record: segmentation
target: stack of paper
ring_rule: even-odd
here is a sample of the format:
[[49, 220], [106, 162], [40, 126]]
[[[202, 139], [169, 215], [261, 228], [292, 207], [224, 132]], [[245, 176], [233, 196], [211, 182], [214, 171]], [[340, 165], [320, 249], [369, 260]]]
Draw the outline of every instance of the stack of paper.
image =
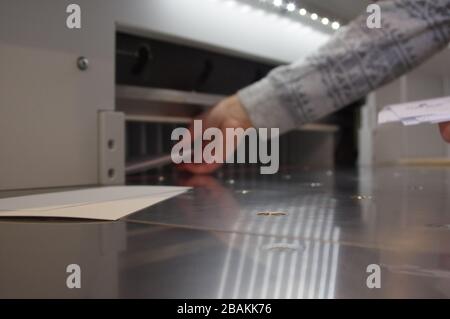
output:
[[149, 186], [116, 186], [114, 187], [91, 188], [81, 190], [25, 196], [19, 197], [0, 199], [0, 217], [40, 217], [73, 218], [105, 220], [116, 220], [130, 214], [187, 191], [189, 187]]
[[444, 97], [430, 100], [426, 100], [386, 106], [378, 115], [378, 123], [380, 124], [392, 122], [401, 122], [405, 125], [414, 125], [424, 123], [431, 123], [433, 124], [450, 121], [450, 97]]

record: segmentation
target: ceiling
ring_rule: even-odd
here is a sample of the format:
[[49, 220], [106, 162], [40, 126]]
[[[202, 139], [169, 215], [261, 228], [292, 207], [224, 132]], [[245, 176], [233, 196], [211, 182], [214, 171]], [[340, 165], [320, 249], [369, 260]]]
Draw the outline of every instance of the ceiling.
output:
[[340, 20], [343, 22], [347, 22], [351, 20], [363, 12], [364, 12], [366, 7], [373, 1], [367, 0], [302, 0], [292, 1], [298, 4], [296, 6], [304, 6], [304, 7], [317, 10], [319, 14], [329, 16]]
[[314, 12], [323, 17], [327, 17], [332, 20], [336, 20], [343, 24], [348, 22], [360, 14], [366, 11], [365, 8], [374, 1], [368, 0], [282, 0], [284, 5], [283, 6], [284, 10], [271, 5], [274, 0], [238, 0], [239, 2], [243, 2], [253, 6], [260, 6], [264, 8], [270, 8], [281, 13], [286, 13], [286, 5], [291, 2], [295, 4], [297, 8], [305, 8], [310, 12]]

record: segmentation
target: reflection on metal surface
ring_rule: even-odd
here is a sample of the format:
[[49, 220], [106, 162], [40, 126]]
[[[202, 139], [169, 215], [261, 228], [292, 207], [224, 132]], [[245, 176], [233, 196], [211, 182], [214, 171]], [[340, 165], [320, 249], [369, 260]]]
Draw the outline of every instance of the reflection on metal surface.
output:
[[263, 251], [264, 250], [275, 252], [292, 252], [298, 250], [304, 250], [305, 247], [303, 245], [299, 245], [288, 243], [274, 243], [276, 244], [271, 244], [263, 246], [262, 247]]
[[[164, 183], [195, 187], [191, 191], [114, 223], [97, 223], [59, 222], [44, 220], [0, 221], [0, 296], [33, 298], [64, 297], [182, 298], [212, 298], [216, 297], [275, 298], [450, 298], [450, 196], [450, 170], [401, 168], [382, 168], [371, 171], [335, 171], [331, 177], [324, 171], [295, 172], [286, 171], [278, 176], [260, 176], [250, 171], [222, 171], [218, 178], [192, 175], [187, 179], [175, 180], [167, 173]], [[65, 286], [65, 265], [78, 263], [87, 275], [79, 292], [61, 291]], [[367, 289], [367, 267], [370, 263], [382, 266], [380, 289]], [[160, 171], [151, 176], [144, 175], [137, 183], [159, 183]], [[282, 216], [258, 216], [257, 212], [284, 212]], [[371, 200], [352, 200], [355, 194], [370, 196]], [[314, 188], [309, 185], [313, 181], [321, 182], [324, 187]], [[420, 181], [423, 191], [410, 189]], [[292, 176], [290, 180], [283, 178], [285, 172]], [[233, 185], [226, 182], [231, 179], [235, 181]], [[249, 190], [245, 196], [240, 190]]]
[[289, 214], [282, 212], [281, 212], [258, 212], [257, 215], [260, 216], [285, 216]]
[[424, 187], [420, 185], [412, 185], [414, 186], [410, 186], [409, 189], [411, 190], [415, 190], [420, 191], [424, 190]]
[[[285, 237], [281, 240], [275, 236], [257, 235], [244, 235], [243, 242], [238, 243], [236, 233], [232, 234], [223, 268], [217, 298], [224, 298], [329, 298], [334, 297], [339, 249], [339, 227], [334, 226], [333, 218], [335, 213], [332, 207], [334, 200], [324, 205], [315, 205], [319, 197], [310, 197], [311, 203], [302, 207], [291, 207], [286, 218], [275, 223], [267, 218], [263, 223], [255, 224], [254, 220], [248, 223], [243, 219], [237, 221], [234, 230], [242, 229], [241, 223], [247, 224], [246, 232], [264, 234], [279, 234]], [[249, 251], [249, 247], [262, 247], [265, 249], [254, 249]], [[296, 239], [288, 239], [287, 234], [292, 234]], [[282, 255], [274, 257], [274, 250]], [[303, 241], [298, 237], [308, 238]]]
[[[119, 298], [119, 253], [126, 250], [126, 228], [124, 223], [98, 222], [63, 222], [57, 221], [49, 222], [37, 219], [26, 221], [19, 220], [8, 222], [0, 222], [0, 298]], [[83, 289], [68, 289], [66, 285], [66, 267], [71, 264], [78, 264], [81, 268], [81, 284]]]
[[390, 265], [382, 264], [381, 266], [387, 269], [388, 270], [396, 273], [412, 275], [416, 276], [420, 276], [436, 278], [446, 278], [450, 279], [450, 271], [444, 271], [436, 269], [425, 269], [417, 266], [411, 265]]
[[428, 226], [426, 227], [435, 228], [446, 229], [450, 230], [450, 224], [429, 224], [425, 226]]
[[313, 188], [315, 188], [323, 186], [323, 184], [322, 183], [314, 182], [316, 183], [312, 183], [309, 185]]
[[361, 195], [354, 195], [356, 196], [351, 196], [352, 199], [361, 200], [369, 200], [373, 198], [371, 196]]

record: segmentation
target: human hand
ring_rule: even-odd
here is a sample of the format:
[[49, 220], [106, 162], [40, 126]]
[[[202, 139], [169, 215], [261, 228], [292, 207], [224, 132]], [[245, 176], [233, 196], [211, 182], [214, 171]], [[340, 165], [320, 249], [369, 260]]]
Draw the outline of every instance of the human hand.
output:
[[[209, 128], [218, 128], [222, 133], [225, 138], [226, 134], [226, 128], [243, 128], [244, 130], [252, 126], [249, 116], [236, 95], [234, 95], [223, 100], [209, 111], [202, 115], [199, 119], [203, 121], [203, 131]], [[208, 174], [220, 168], [223, 164], [221, 163], [184, 163], [179, 165], [180, 169], [196, 174]], [[191, 133], [190, 135], [193, 140], [200, 137], [195, 135], [192, 124], [189, 129]], [[221, 157], [225, 160], [226, 153], [224, 147], [228, 143], [224, 142]], [[233, 144], [237, 146], [239, 142]]]
[[444, 122], [446, 123], [441, 123], [439, 124], [440, 132], [442, 137], [446, 142], [450, 143], [450, 122]]

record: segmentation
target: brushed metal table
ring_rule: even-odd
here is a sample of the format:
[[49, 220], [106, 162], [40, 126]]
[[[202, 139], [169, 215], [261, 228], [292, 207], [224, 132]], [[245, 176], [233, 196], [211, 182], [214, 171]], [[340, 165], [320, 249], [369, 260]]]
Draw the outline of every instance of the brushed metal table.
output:
[[[288, 169], [274, 176], [262, 176], [248, 169], [221, 172], [214, 176], [161, 175], [143, 174], [129, 177], [128, 184], [173, 184], [194, 186], [192, 191], [131, 215], [117, 222], [100, 222], [41, 219], [0, 219], [0, 298], [281, 298], [446, 298], [450, 296], [450, 177], [450, 169], [437, 168], [387, 167], [354, 171], [320, 171]], [[81, 289], [69, 289], [66, 285], [67, 275], [66, 266], [77, 263], [81, 268]], [[379, 288], [369, 288], [366, 283], [374, 266], [380, 269]]]

